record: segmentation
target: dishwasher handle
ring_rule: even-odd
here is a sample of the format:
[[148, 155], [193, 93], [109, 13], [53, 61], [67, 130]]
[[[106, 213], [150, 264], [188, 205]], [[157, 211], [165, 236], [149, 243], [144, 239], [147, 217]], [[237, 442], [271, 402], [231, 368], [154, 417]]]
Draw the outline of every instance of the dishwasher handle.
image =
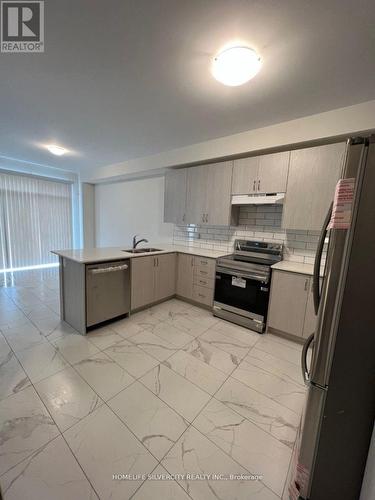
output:
[[90, 269], [90, 272], [93, 274], [101, 274], [114, 272], [121, 271], [128, 269], [128, 265], [126, 264], [118, 266], [103, 267], [101, 268], [96, 268]]

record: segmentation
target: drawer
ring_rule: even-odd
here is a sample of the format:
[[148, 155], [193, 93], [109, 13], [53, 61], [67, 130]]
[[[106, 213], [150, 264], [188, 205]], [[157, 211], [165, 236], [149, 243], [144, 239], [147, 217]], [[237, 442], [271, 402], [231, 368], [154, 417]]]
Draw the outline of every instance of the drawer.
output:
[[212, 306], [213, 300], [213, 290], [208, 288], [193, 284], [193, 300], [200, 303], [204, 304], [208, 306]]
[[215, 259], [200, 257], [194, 257], [194, 266], [196, 269], [200, 269], [208, 271], [209, 275], [214, 275], [215, 271], [216, 261]]
[[215, 280], [212, 278], [204, 276], [198, 275], [200, 274], [195, 274], [193, 278], [193, 282], [195, 285], [202, 286], [208, 288], [210, 288], [212, 291], [214, 288]]
[[195, 267], [193, 271], [194, 278], [195, 277], [205, 279], [209, 279], [214, 280], [215, 278], [215, 272], [207, 268]]

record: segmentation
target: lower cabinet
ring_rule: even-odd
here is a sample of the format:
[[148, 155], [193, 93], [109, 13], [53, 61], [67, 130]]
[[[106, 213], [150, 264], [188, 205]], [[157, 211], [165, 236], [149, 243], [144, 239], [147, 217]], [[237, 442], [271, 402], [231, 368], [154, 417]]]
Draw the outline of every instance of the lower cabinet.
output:
[[271, 294], [268, 315], [268, 327], [299, 337], [306, 338], [314, 331], [316, 323], [316, 317], [313, 305], [312, 282], [312, 276], [290, 272], [274, 270], [272, 274]]
[[180, 253], [177, 257], [177, 278], [176, 293], [180, 296], [192, 300], [193, 296], [193, 278], [194, 260], [194, 256], [189, 255]]
[[213, 300], [215, 277], [215, 269], [216, 263], [215, 259], [193, 256], [186, 254], [178, 254], [177, 279], [177, 289], [176, 293], [181, 297], [194, 301], [207, 306], [212, 306]]
[[176, 280], [176, 253], [139, 257], [131, 259], [131, 309], [134, 310], [171, 296], [175, 294]]

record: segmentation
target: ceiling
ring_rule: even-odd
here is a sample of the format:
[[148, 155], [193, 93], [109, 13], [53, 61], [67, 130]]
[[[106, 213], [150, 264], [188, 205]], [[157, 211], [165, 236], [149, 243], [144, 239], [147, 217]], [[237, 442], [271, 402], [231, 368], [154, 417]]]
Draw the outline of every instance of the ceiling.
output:
[[[0, 155], [71, 170], [84, 170], [145, 156], [236, 133], [374, 99], [375, 95], [375, 2], [370, 0], [194, 0], [47, 0], [45, 4], [45, 54], [0, 54]], [[209, 72], [210, 59], [227, 43], [235, 40], [256, 49], [264, 60], [262, 70], [253, 80], [241, 87], [225, 87], [214, 80]], [[73, 153], [56, 158], [39, 146], [52, 142], [67, 147]]]

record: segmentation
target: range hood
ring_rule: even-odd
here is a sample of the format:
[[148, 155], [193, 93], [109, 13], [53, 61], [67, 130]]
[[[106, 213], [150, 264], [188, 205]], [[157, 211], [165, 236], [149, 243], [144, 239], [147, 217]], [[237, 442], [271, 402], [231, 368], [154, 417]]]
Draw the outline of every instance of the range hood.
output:
[[279, 204], [283, 204], [285, 195], [285, 193], [271, 193], [269, 194], [262, 194], [240, 195], [233, 195], [231, 200], [232, 205], [258, 205]]

